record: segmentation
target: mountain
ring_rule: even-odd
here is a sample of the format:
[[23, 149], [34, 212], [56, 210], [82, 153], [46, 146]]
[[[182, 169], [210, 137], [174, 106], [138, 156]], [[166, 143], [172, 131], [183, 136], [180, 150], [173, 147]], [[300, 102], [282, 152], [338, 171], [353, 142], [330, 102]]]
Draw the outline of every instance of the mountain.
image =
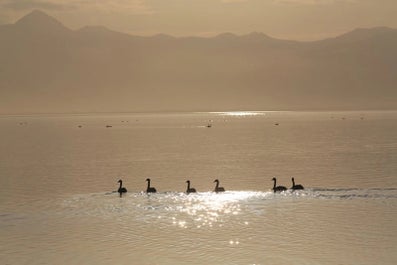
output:
[[178, 38], [162, 34], [149, 37], [135, 36], [113, 31], [101, 26], [87, 27], [77, 30], [71, 30], [55, 19], [40, 11], [34, 11], [13, 24], [0, 26], [0, 114], [30, 113], [156, 111], [204, 111], [227, 110], [278, 110], [397, 109], [397, 29], [386, 28], [357, 29], [337, 37], [313, 42], [301, 42], [275, 39], [257, 31], [240, 37], [227, 32], [211, 38], [185, 37]]
[[51, 32], [62, 31], [68, 31], [68, 29], [61, 23], [54, 18], [41, 11], [37, 10], [35, 10], [25, 16], [15, 23], [15, 26], [19, 28], [20, 30], [22, 29], [34, 31], [38, 30], [41, 31], [47, 31]]

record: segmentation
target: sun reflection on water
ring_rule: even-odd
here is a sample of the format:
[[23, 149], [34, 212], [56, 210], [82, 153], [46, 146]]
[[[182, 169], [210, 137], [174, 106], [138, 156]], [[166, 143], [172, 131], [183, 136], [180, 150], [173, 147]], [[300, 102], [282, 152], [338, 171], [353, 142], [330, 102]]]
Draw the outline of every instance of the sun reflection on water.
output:
[[229, 116], [242, 117], [247, 116], [251, 116], [266, 115], [266, 112], [262, 111], [230, 111], [228, 112], [214, 112], [214, 114], [224, 115]]
[[[184, 228], [191, 225], [195, 226], [197, 228], [208, 227], [210, 228], [214, 226], [222, 227], [225, 220], [231, 217], [240, 215], [242, 211], [242, 203], [244, 203], [248, 200], [254, 197], [258, 198], [259, 196], [263, 196], [263, 193], [242, 191], [237, 191], [233, 192], [227, 192], [219, 194], [211, 192], [201, 193], [186, 195], [169, 195], [175, 207], [169, 207], [167, 211], [172, 215], [172, 224], [179, 227]], [[242, 224], [248, 225], [247, 220]]]

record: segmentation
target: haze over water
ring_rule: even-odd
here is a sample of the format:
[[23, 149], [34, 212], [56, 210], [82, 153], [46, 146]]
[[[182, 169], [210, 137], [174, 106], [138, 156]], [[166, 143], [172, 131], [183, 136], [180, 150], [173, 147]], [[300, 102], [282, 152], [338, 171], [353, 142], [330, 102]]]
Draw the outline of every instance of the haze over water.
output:
[[[397, 264], [397, 112], [364, 112], [248, 112], [214, 113], [17, 116], [0, 116], [0, 264], [286, 264]], [[275, 194], [271, 191], [274, 175], [278, 185], [291, 186], [291, 177], [295, 177], [296, 182], [305, 186], [305, 190]], [[144, 193], [148, 176], [159, 193], [148, 195]], [[218, 179], [227, 192], [218, 194], [211, 192], [214, 188], [214, 179]], [[184, 193], [187, 179], [200, 192], [188, 195]], [[119, 178], [129, 191], [120, 198], [117, 192]]]

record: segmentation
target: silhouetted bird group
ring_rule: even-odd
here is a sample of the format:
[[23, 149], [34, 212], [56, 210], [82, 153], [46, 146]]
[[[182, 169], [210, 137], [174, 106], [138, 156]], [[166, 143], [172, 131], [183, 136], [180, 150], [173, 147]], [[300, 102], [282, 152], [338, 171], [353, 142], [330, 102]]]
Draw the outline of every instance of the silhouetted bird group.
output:
[[[278, 186], [276, 185], [276, 181], [277, 181], [275, 177], [274, 177], [271, 179], [275, 182], [274, 183], [272, 190], [275, 192], [273, 193], [285, 191], [288, 189], [284, 186]], [[294, 178], [292, 176], [292, 187], [290, 188], [292, 191], [297, 190], [302, 190], [305, 188], [302, 185], [298, 184], [296, 186]]]
[[[277, 181], [275, 177], [272, 178], [274, 184], [272, 189], [274, 193], [286, 191], [288, 189], [284, 186], [277, 186], [276, 183]], [[156, 188], [152, 187], [151, 188], [150, 182], [151, 182], [150, 178], [147, 178], [146, 181], [147, 182], [147, 186], [146, 193], [155, 193], [157, 192]], [[292, 187], [290, 188], [292, 191], [297, 190], [303, 190], [304, 188], [303, 186], [299, 184], [295, 184], [295, 180], [292, 176]], [[213, 191], [217, 193], [221, 192], [225, 192], [224, 188], [219, 186], [219, 180], [215, 178], [214, 182], [216, 185]], [[186, 180], [187, 186], [186, 193], [188, 194], [197, 192], [195, 188], [191, 188], [190, 185], [190, 180]], [[121, 198], [122, 194], [127, 192], [127, 189], [124, 187], [122, 187], [122, 181], [121, 179], [117, 182], [121, 185], [119, 185], [118, 194], [119, 192]]]

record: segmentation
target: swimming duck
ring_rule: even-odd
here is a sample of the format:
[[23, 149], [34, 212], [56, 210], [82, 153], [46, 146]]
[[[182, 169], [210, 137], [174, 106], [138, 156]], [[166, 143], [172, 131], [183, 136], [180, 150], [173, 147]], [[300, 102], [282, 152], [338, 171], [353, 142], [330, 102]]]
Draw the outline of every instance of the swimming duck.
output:
[[150, 178], [147, 178], [146, 180], [148, 183], [146, 192], [149, 193], [155, 193], [157, 192], [155, 188], [154, 187], [150, 187], [150, 180], [151, 182]]
[[286, 187], [282, 186], [276, 186], [276, 178], [274, 177], [271, 179], [274, 181], [274, 185], [272, 190], [275, 192], [273, 193], [285, 191], [288, 189]]
[[121, 184], [119, 186], [118, 193], [122, 194], [120, 193], [126, 193], [127, 191], [128, 190], [124, 187], [122, 187], [122, 180], [121, 179], [117, 182]]
[[219, 187], [219, 180], [217, 179], [213, 181], [215, 182], [213, 183], [217, 183], [216, 184], [214, 191], [217, 193], [219, 192], [223, 192], [226, 190], [222, 187]]
[[299, 184], [295, 185], [294, 177], [292, 177], [292, 185], [291, 189], [294, 190], [303, 190], [304, 188], [303, 186]]
[[187, 184], [187, 188], [186, 192], [187, 194], [192, 193], [196, 193], [196, 189], [194, 188], [190, 188], [190, 180], [188, 180], [186, 182]]

